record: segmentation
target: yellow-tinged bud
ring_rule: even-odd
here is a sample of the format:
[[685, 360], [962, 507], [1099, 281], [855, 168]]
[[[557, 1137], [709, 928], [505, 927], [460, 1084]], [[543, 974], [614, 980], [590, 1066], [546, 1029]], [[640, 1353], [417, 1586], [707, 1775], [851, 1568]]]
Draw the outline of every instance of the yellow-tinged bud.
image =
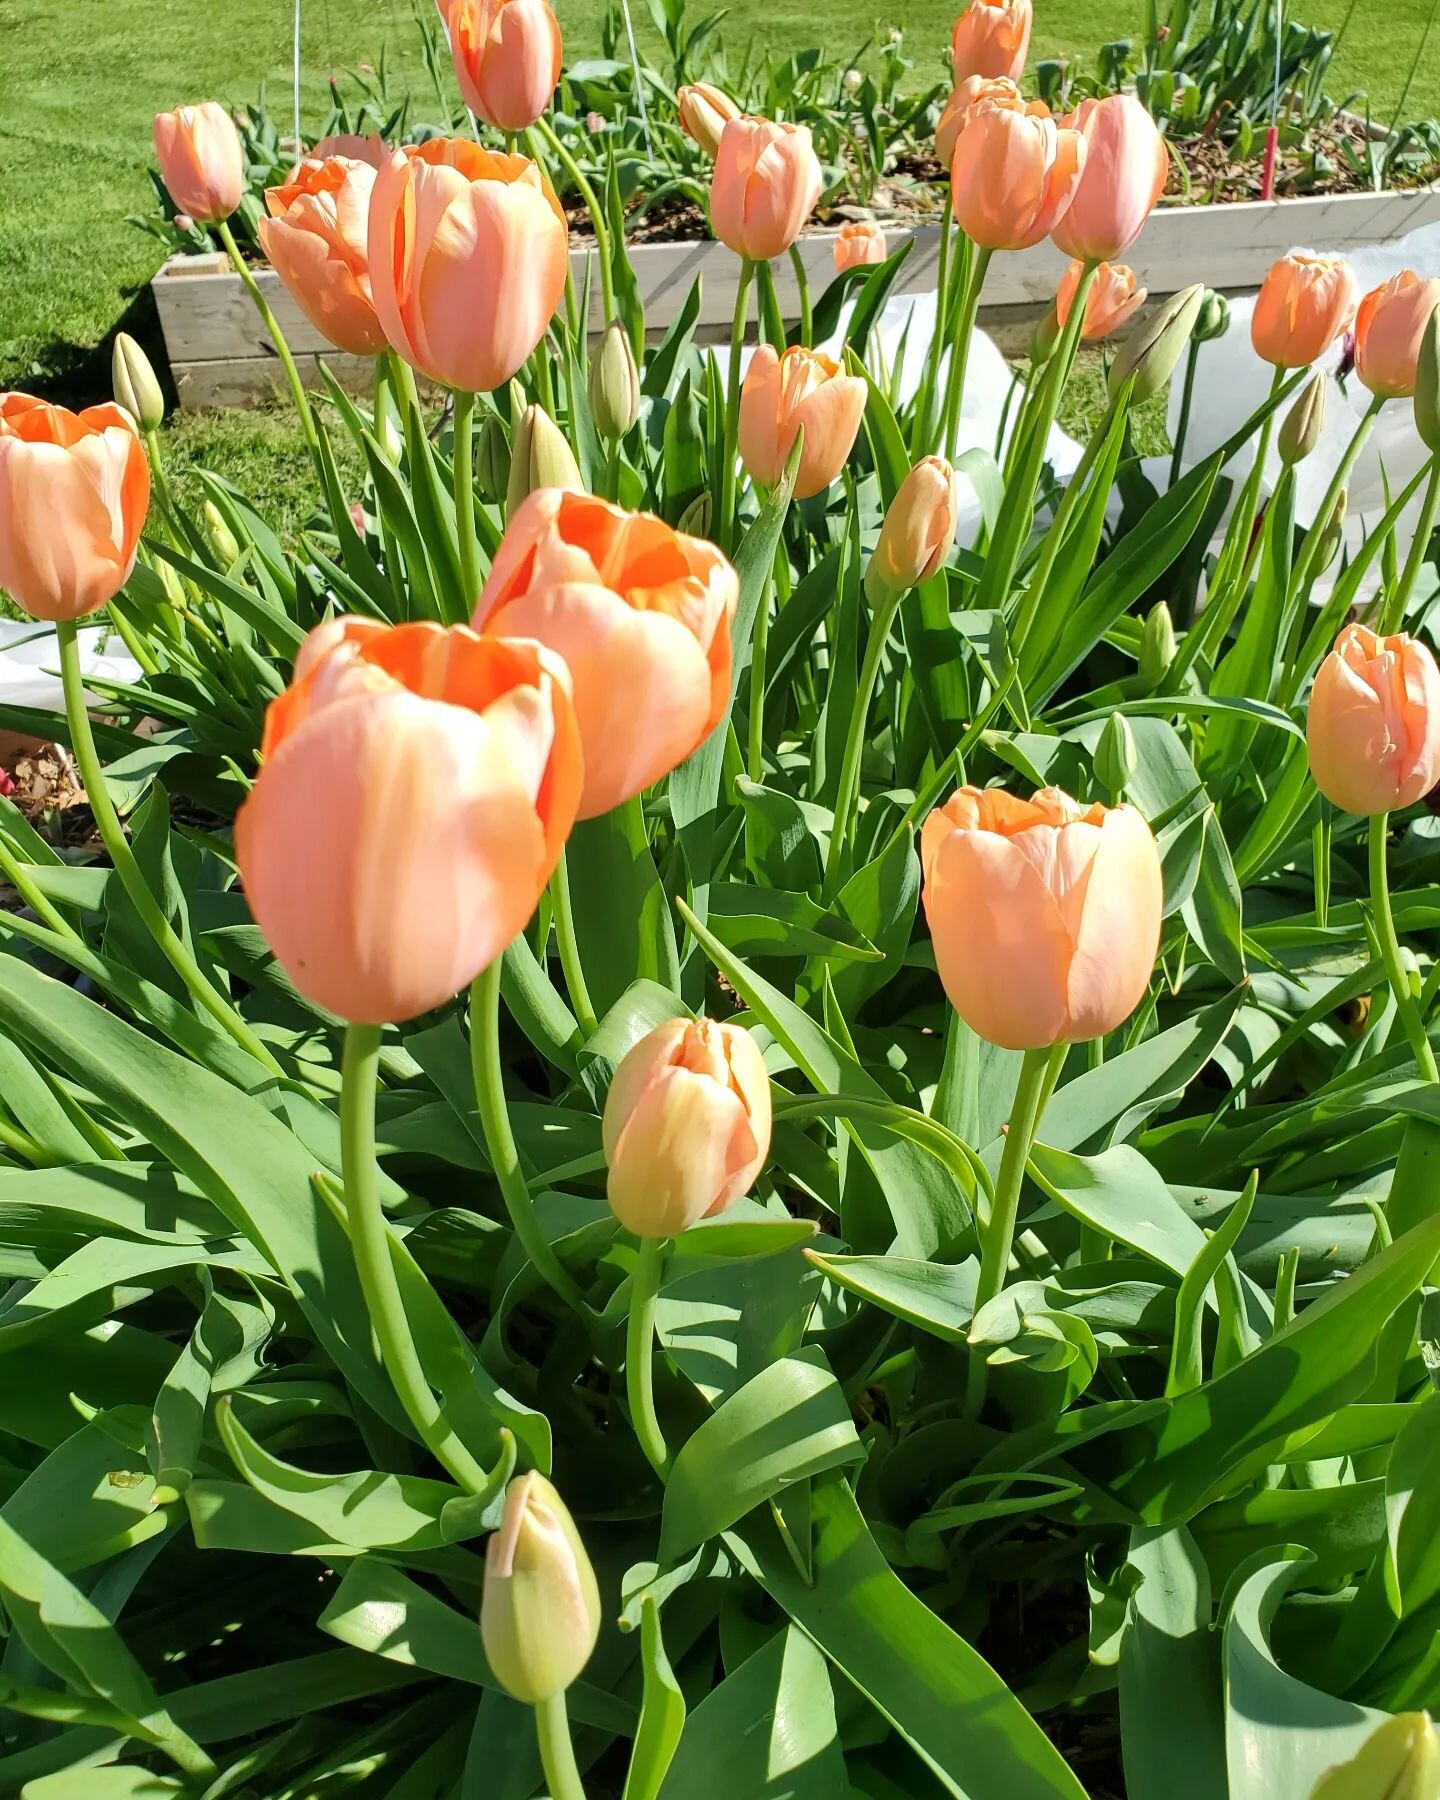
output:
[[712, 159], [716, 156], [725, 125], [741, 116], [741, 110], [735, 101], [718, 88], [706, 83], [697, 83], [681, 87], [677, 92], [677, 112], [682, 129]]
[[1314, 1787], [1311, 1800], [1440, 1800], [1440, 1740], [1427, 1713], [1404, 1713], [1390, 1719], [1376, 1729], [1353, 1759], [1328, 1770]]
[[238, 561], [241, 553], [240, 546], [223, 515], [213, 501], [208, 500], [203, 504], [202, 513], [205, 536], [210, 548], [223, 569], [228, 570]]
[[1422, 339], [1417, 364], [1416, 386], [1413, 403], [1416, 428], [1421, 440], [1432, 453], [1440, 454], [1440, 306], [1431, 311]]
[[533, 492], [542, 488], [560, 488], [578, 492], [586, 491], [576, 460], [564, 436], [545, 410], [538, 405], [530, 405], [520, 414], [512, 443], [506, 507], [507, 519], [513, 517], [520, 504]]
[[1173, 620], [1166, 601], [1161, 600], [1156, 602], [1147, 616], [1142, 632], [1138, 663], [1139, 675], [1152, 685], [1162, 680], [1174, 661], [1177, 645]]
[[573, 1518], [551, 1482], [532, 1470], [509, 1483], [501, 1525], [487, 1542], [480, 1624], [483, 1649], [491, 1670], [507, 1694], [532, 1706], [561, 1694], [580, 1676], [594, 1650], [602, 1621], [598, 1583]]
[[1318, 445], [1324, 429], [1328, 382], [1328, 376], [1317, 370], [1311, 377], [1286, 415], [1278, 432], [1277, 443], [1281, 459], [1288, 465], [1294, 465], [1310, 455]]
[[1107, 789], [1117, 805], [1134, 776], [1138, 765], [1138, 755], [1132, 728], [1127, 718], [1121, 713], [1112, 711], [1103, 729], [1092, 760], [1096, 778]]
[[1159, 393], [1167, 383], [1191, 337], [1206, 291], [1203, 286], [1197, 283], [1166, 300], [1153, 317], [1138, 324], [1127, 337], [1109, 372], [1109, 392], [1112, 399], [1117, 398], [1128, 380], [1133, 379], [1131, 402], [1137, 405]]
[[135, 421], [142, 432], [148, 433], [158, 429], [164, 418], [164, 401], [160, 385], [150, 361], [136, 340], [127, 333], [122, 332], [116, 335], [112, 355], [112, 385], [115, 400]]
[[900, 486], [887, 511], [865, 575], [866, 592], [872, 606], [878, 606], [930, 578], [946, 562], [955, 541], [961, 495], [959, 477], [948, 461], [932, 454], [915, 465]]
[[641, 397], [639, 373], [628, 330], [618, 319], [607, 326], [598, 351], [590, 363], [589, 396], [592, 415], [597, 431], [603, 437], [617, 442], [628, 432], [639, 416]]

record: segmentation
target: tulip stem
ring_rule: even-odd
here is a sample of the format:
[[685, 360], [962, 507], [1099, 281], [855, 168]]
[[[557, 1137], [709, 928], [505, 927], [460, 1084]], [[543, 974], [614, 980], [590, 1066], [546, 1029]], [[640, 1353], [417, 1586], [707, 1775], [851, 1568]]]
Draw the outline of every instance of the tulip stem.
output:
[[504, 1091], [499, 1048], [499, 1022], [502, 958], [497, 957], [471, 984], [470, 1039], [472, 1070], [478, 1109], [488, 1152], [513, 1228], [534, 1268], [552, 1290], [584, 1319], [590, 1311], [579, 1288], [563, 1266], [541, 1228], [535, 1213], [510, 1123]]
[[639, 1250], [632, 1279], [627, 1331], [625, 1374], [631, 1424], [644, 1454], [662, 1480], [667, 1476], [670, 1463], [669, 1452], [655, 1412], [653, 1385], [657, 1301], [669, 1240], [647, 1237], [639, 1239]]
[[81, 935], [56, 909], [32, 881], [27, 871], [30, 865], [23, 864], [0, 831], [0, 871], [22, 900], [48, 928], [71, 942], [83, 942]]
[[318, 440], [308, 397], [287, 341], [270, 307], [236, 243], [227, 220], [219, 220], [214, 227], [236, 270], [247, 290], [274, 344], [287, 377], [305, 441], [313, 460], [318, 458]]
[[740, 361], [748, 314], [748, 296], [755, 269], [755, 263], [748, 257], [742, 257], [732, 322], [727, 383], [719, 501], [716, 538], [728, 554], [733, 554], [735, 546], [736, 474], [735, 468], [738, 440], [738, 418], [740, 391]]
[[827, 857], [823, 890], [827, 903], [833, 899], [838, 886], [851, 817], [857, 803], [869, 712], [882, 658], [904, 590], [885, 596], [872, 614], [860, 675], [844, 748], [834, 820]]
[[1173, 487], [1179, 479], [1185, 445], [1187, 441], [1200, 344], [1192, 335], [1187, 351], [1187, 357], [1180, 408], [1169, 474], [1169, 486]]
[[969, 349], [975, 326], [981, 292], [992, 253], [987, 249], [977, 246], [967, 277], [952, 345], [945, 401], [944, 454], [951, 463], [955, 457]]
[[947, 180], [943, 205], [937, 268], [936, 323], [930, 353], [926, 358], [915, 402], [915, 409], [911, 424], [911, 447], [912, 462], [928, 448], [932, 431], [931, 418], [934, 402], [938, 361], [943, 353], [945, 324], [948, 309], [949, 275], [953, 236], [951, 191]]
[[468, 1494], [489, 1497], [508, 1477], [514, 1458], [503, 1451], [494, 1474], [489, 1477], [453, 1432], [431, 1387], [417, 1353], [395, 1269], [389, 1231], [380, 1203], [375, 1152], [375, 1108], [382, 1027], [371, 1024], [350, 1024], [346, 1030], [342, 1062], [341, 1113], [341, 1150], [347, 1225], [366, 1308], [383, 1363], [399, 1401], [425, 1447]]
[[566, 858], [563, 850], [551, 880], [554, 926], [562, 971], [577, 1021], [585, 1038], [593, 1036], [597, 1028], [597, 1020], [585, 977], [576, 934]]
[[73, 752], [98, 833], [120, 883], [150, 935], [195, 1000], [235, 1041], [276, 1076], [284, 1077], [284, 1068], [229, 1002], [209, 981], [189, 949], [176, 932], [151, 892], [111, 802], [90, 725], [79, 659], [76, 621], [59, 621], [55, 626], [65, 702]]
[[800, 343], [807, 347], [813, 347], [813, 318], [809, 282], [803, 256], [797, 243], [792, 243], [788, 253], [795, 273], [799, 300], [800, 326]]
[[534, 1708], [538, 1743], [546, 1786], [551, 1800], [585, 1800], [585, 1791], [575, 1757], [567, 1713], [565, 1691], [536, 1703]]
[[1010, 1115], [990, 1216], [981, 1227], [981, 1270], [975, 1300], [975, 1314], [1004, 1290], [1026, 1166], [1044, 1110], [1069, 1046], [1062, 1043], [1051, 1047], [1025, 1051]]
[[609, 235], [603, 212], [592, 187], [546, 117], [542, 115], [537, 122], [538, 127], [585, 203], [594, 229], [601, 284], [604, 318], [607, 325], [615, 316], [614, 279], [611, 261]]
[[456, 521], [466, 620], [479, 598], [480, 585], [475, 524], [473, 457], [474, 436], [473, 427], [475, 394], [457, 389], [454, 394], [453, 427], [453, 466]]
[[1372, 430], [1375, 421], [1384, 403], [1384, 397], [1377, 396], [1371, 400], [1340, 460], [1319, 509], [1315, 513], [1304, 540], [1292, 580], [1292, 592], [1303, 593], [1308, 581], [1316, 572], [1316, 560], [1339, 501], [1354, 465]]
[[1440, 1072], [1404, 968], [1390, 902], [1387, 866], [1388, 813], [1370, 817], [1368, 831], [1369, 873], [1374, 928], [1401, 1025], [1422, 1075], [1432, 1083], [1440, 1079]]
[[1408, 603], [1427, 553], [1440, 507], [1440, 455], [1432, 460], [1425, 495], [1404, 570], [1398, 584], [1385, 606], [1381, 628], [1382, 635], [1391, 635], [1403, 628]]

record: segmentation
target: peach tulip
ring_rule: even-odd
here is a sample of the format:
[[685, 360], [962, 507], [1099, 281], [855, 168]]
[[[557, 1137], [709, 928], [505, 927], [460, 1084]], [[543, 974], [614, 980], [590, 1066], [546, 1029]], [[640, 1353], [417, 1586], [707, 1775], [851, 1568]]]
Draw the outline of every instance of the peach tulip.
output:
[[841, 373], [841, 365], [825, 354], [795, 345], [780, 355], [767, 343], [754, 350], [742, 387], [738, 420], [738, 446], [745, 468], [754, 480], [769, 487], [779, 480], [802, 425], [805, 435], [794, 496], [804, 499], [821, 492], [835, 480], [848, 459], [858, 433], [869, 393], [865, 380]]
[[883, 263], [887, 254], [886, 238], [882, 227], [874, 221], [864, 220], [844, 224], [833, 239], [832, 252], [837, 273], [842, 273], [852, 268]]
[[440, 384], [470, 392], [494, 391], [511, 378], [540, 343], [563, 294], [568, 263], [568, 232], [560, 205], [538, 165], [526, 158], [492, 152], [464, 139], [432, 140], [398, 155], [377, 176], [370, 210], [368, 252], [375, 311], [391, 345], [409, 364]]
[[1377, 398], [1411, 397], [1415, 392], [1420, 349], [1431, 316], [1440, 303], [1440, 278], [1423, 279], [1407, 268], [1363, 296], [1355, 318], [1355, 368], [1358, 378]]
[[546, 0], [446, 0], [443, 9], [457, 82], [466, 105], [488, 124], [501, 131], [520, 132], [534, 125], [548, 106], [561, 76], [562, 41], [559, 23]]
[[377, 132], [363, 135], [344, 133], [330, 135], [317, 141], [306, 160], [324, 160], [335, 156], [366, 164], [376, 172], [388, 163], [393, 152], [381, 134]]
[[990, 103], [982, 103], [971, 114], [956, 140], [951, 166], [952, 204], [956, 223], [974, 243], [989, 251], [1027, 249], [1051, 233], [1073, 201], [1085, 169], [1086, 147], [1078, 131], [1060, 128], [1051, 118], [1022, 113]]
[[1135, 242], [1165, 187], [1170, 164], [1165, 142], [1147, 109], [1133, 95], [1117, 94], [1100, 99], [1089, 98], [1061, 122], [1079, 131], [1086, 145], [1084, 171], [1072, 203], [1052, 235], [1055, 243], [1065, 253], [1083, 262], [1115, 261]]
[[297, 679], [267, 710], [262, 771], [235, 819], [236, 856], [251, 909], [284, 970], [306, 999], [353, 1022], [383, 1023], [407, 1020], [444, 1002], [487, 967], [526, 924], [573, 825], [582, 779], [580, 742], [563, 663], [545, 648], [426, 623], [386, 627], [364, 619], [323, 625], [297, 661]]
[[131, 575], [149, 503], [150, 477], [146, 456], [132, 419], [120, 406], [107, 403], [75, 413], [20, 393], [0, 393], [0, 586], [30, 616], [51, 621], [73, 620], [100, 608], [119, 591]]
[[[1124, 264], [1100, 263], [1089, 291], [1080, 335], [1083, 341], [1094, 342], [1108, 337], [1133, 316], [1145, 302], [1147, 289], [1137, 286], [1135, 273]], [[1060, 283], [1056, 303], [1057, 323], [1062, 329], [1067, 321], [1083, 271], [1083, 263], [1072, 261]]]
[[973, 0], [952, 28], [951, 49], [953, 73], [957, 84], [971, 76], [1017, 80], [1026, 66], [1033, 21], [1032, 0]]
[[1428, 647], [1404, 633], [1383, 638], [1359, 624], [1344, 627], [1316, 675], [1310, 700], [1307, 731], [1310, 769], [1320, 791], [1342, 811], [1365, 817], [1403, 808], [1419, 800], [1440, 782], [1440, 672]]
[[711, 225], [715, 236], [737, 254], [753, 260], [770, 260], [788, 251], [815, 207], [822, 185], [820, 165], [814, 151], [810, 131], [804, 126], [741, 116], [725, 124], [716, 156], [710, 192]]
[[1252, 346], [1261, 360], [1282, 368], [1301, 368], [1316, 362], [1340, 335], [1349, 329], [1355, 316], [1359, 288], [1352, 267], [1343, 256], [1293, 251], [1270, 266], [1257, 296], [1251, 319]]
[[639, 793], [685, 760], [712, 731], [728, 707], [731, 669], [730, 623], [738, 598], [738, 579], [729, 562], [712, 544], [680, 533], [650, 514], [631, 514], [599, 498], [555, 488], [531, 493], [510, 520], [476, 609], [474, 625], [488, 635], [534, 638], [564, 659], [569, 670], [586, 763], [579, 817], [595, 817]]
[[1046, 788], [1027, 802], [998, 789], [964, 787], [926, 820], [921, 835], [922, 896], [942, 984], [961, 1017], [977, 1034], [1006, 1049], [1028, 1050], [1099, 1037], [1121, 1025], [1144, 996], [1158, 950], [1163, 900], [1160, 857], [1148, 824], [1132, 807], [1083, 806], [1057, 788]]
[[178, 212], [201, 226], [227, 219], [239, 206], [245, 187], [244, 157], [239, 135], [230, 114], [216, 101], [187, 105], [154, 116], [153, 137], [162, 179]]
[[956, 140], [968, 119], [984, 105], [994, 105], [1002, 109], [1042, 117], [1050, 116], [1049, 107], [1041, 100], [1027, 101], [1014, 81], [1006, 77], [989, 78], [976, 75], [959, 82], [948, 98], [936, 127], [935, 142], [937, 158], [947, 170], [951, 167]]
[[377, 172], [369, 164], [337, 156], [301, 161], [284, 185], [265, 191], [270, 216], [261, 220], [258, 229], [262, 249], [302, 311], [326, 340], [348, 354], [374, 355], [386, 347], [386, 339], [375, 312], [368, 269], [368, 215]]
[[931, 578], [947, 559], [955, 543], [961, 497], [959, 475], [944, 458], [934, 454], [919, 461], [905, 477], [885, 514], [879, 536], [866, 571], [866, 592], [876, 606]]
[[717, 156], [722, 135], [726, 125], [741, 116], [739, 105], [719, 88], [707, 83], [695, 83], [682, 86], [677, 90], [676, 99], [679, 122], [685, 133], [713, 160]]
[[703, 1019], [676, 1019], [655, 1029], [633, 1045], [615, 1070], [603, 1113], [602, 1138], [609, 1169], [607, 1188], [610, 1206], [623, 1226], [641, 1238], [671, 1238], [747, 1194], [768, 1157], [772, 1114], [769, 1077], [756, 1042], [740, 1027]]

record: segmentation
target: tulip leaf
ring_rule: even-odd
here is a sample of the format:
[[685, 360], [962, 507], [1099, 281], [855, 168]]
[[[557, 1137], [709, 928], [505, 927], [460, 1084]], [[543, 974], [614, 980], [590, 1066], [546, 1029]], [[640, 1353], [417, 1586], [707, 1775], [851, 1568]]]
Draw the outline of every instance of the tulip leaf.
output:
[[[652, 1595], [641, 1600], [641, 1655], [644, 1683], [640, 1720], [632, 1751], [622, 1800], [657, 1800], [672, 1764], [686, 1721], [686, 1703], [665, 1651], [659, 1608]], [[738, 1721], [742, 1733], [748, 1728], [748, 1721]]]
[[652, 855], [639, 799], [575, 826], [567, 850], [567, 866], [578, 904], [574, 908], [576, 934], [587, 985], [596, 1011], [604, 1014], [637, 979], [646, 979], [674, 991], [680, 990], [679, 965], [667, 897]]
[[1130, 1800], [1229, 1800], [1225, 1768], [1224, 1714], [1217, 1643], [1212, 1628], [1211, 1581], [1205, 1560], [1183, 1525], [1159, 1533], [1138, 1528], [1132, 1535], [1127, 1566], [1140, 1577], [1129, 1599], [1119, 1659], [1120, 1713], [1126, 1779]]
[[1084, 1157], [1038, 1144], [1031, 1150], [1030, 1171], [1048, 1196], [1083, 1223], [1123, 1243], [1183, 1277], [1206, 1249], [1205, 1235], [1183, 1210], [1158, 1173], [1134, 1147], [1122, 1144], [1095, 1157]]
[[968, 1340], [980, 1267], [973, 1257], [955, 1266], [894, 1256], [838, 1256], [811, 1250], [806, 1256], [826, 1277], [892, 1315], [943, 1340], [962, 1344]]

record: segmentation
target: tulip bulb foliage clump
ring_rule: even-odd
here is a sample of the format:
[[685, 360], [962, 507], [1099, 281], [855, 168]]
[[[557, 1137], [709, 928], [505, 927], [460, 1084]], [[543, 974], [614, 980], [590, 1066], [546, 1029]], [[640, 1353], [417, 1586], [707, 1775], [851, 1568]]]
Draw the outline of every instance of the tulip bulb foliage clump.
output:
[[[272, 181], [260, 232], [305, 317], [374, 373], [361, 392], [306, 375], [255, 293], [304, 428], [316, 514], [291, 543], [229, 482], [167, 471], [163, 390], [133, 339], [116, 343], [114, 396], [78, 410], [0, 395], [0, 584], [48, 638], [64, 709], [0, 708], [0, 726], [52, 739], [70, 806], [0, 797], [0, 1594], [0, 1794], [466, 1797], [567, 1800], [938, 1800], [1435, 1795], [1437, 1426], [1440, 679], [1432, 631], [1440, 493], [1440, 289], [1414, 272], [1367, 294], [1343, 257], [1295, 251], [1271, 270], [1248, 324], [1264, 376], [1243, 429], [1214, 451], [1140, 462], [1135, 406], [1197, 376], [1195, 346], [1232, 328], [1218, 294], [1162, 291], [1145, 246], [1167, 146], [1133, 94], [1096, 95], [1059, 114], [1027, 82], [1030, 6], [977, 0], [957, 26], [938, 334], [900, 371], [874, 328], [906, 255], [861, 227], [786, 317], [775, 275], [824, 188], [814, 134], [685, 80], [677, 101], [735, 277], [731, 341], [698, 342], [699, 294], [649, 333], [612, 192], [595, 193], [594, 286], [569, 284], [552, 124], [559, 31], [543, 0], [447, 6], [456, 81], [484, 128], [395, 151], [351, 134]], [[960, 402], [988, 270], [1046, 235], [1064, 253], [999, 445], [976, 441]], [[181, 105], [156, 125], [167, 181], [232, 238], [237, 141], [223, 111]], [[1317, 502], [1296, 487], [1326, 419], [1324, 359], [1351, 333], [1364, 412]], [[1068, 480], [1045, 450], [1084, 340], [1108, 344], [1106, 399]], [[1355, 459], [1380, 418], [1410, 449], [1363, 536], [1344, 526]], [[119, 687], [82, 661], [96, 630], [118, 633], [139, 673]]]

